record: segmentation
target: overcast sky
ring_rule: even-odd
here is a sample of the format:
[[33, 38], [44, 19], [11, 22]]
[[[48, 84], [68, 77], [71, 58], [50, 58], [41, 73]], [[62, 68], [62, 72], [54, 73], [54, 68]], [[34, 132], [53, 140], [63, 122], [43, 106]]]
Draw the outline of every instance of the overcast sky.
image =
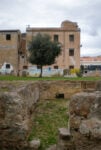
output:
[[81, 51], [81, 55], [83, 56], [87, 55], [90, 56], [101, 55], [101, 0], [51, 0], [0, 0], [0, 30], [5, 29], [19, 29], [23, 32], [25, 32], [27, 25], [30, 25], [32, 27], [59, 27], [61, 26], [61, 22], [65, 20], [69, 20], [73, 22], [77, 22], [81, 30], [81, 46], [82, 44]]

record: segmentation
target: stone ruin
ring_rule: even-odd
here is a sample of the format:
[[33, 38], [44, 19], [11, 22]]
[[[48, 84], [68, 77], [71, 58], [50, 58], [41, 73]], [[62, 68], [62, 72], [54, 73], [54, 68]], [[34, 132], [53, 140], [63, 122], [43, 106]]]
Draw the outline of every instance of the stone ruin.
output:
[[[11, 85], [7, 86], [7, 84], [0, 87], [0, 150], [38, 150], [40, 145], [40, 141], [34, 141], [28, 142], [28, 137], [31, 131], [32, 127], [32, 117], [34, 113], [36, 104], [38, 101], [40, 97], [40, 87], [38, 83], [30, 84], [32, 83], [24, 85], [22, 83], [21, 86], [16, 87]], [[89, 149], [96, 150], [101, 150], [101, 82], [98, 82], [95, 90], [86, 90], [83, 92], [76, 94], [71, 98], [69, 106], [69, 117], [68, 128], [60, 128], [59, 131], [59, 136], [57, 142], [57, 144], [53, 146], [46, 150], [91, 150]]]
[[74, 142], [75, 148], [77, 150], [91, 150], [89, 149], [96, 150], [101, 150], [101, 82], [99, 82], [96, 87], [95, 91], [87, 90], [89, 91], [79, 93], [73, 96], [70, 103], [69, 109], [70, 117], [69, 124], [72, 137], [71, 137]]
[[[4, 84], [0, 85], [0, 150], [30, 150], [29, 146], [33, 144], [31, 142], [29, 145], [28, 141], [28, 137], [31, 131], [32, 127], [32, 122], [33, 116], [35, 109], [35, 105], [39, 99], [39, 87], [37, 83], [31, 84], [26, 84], [20, 83], [22, 85], [18, 85], [18, 87], [13, 86], [15, 85], [5, 83], [7, 84]], [[15, 83], [18, 84], [20, 84], [19, 83]]]
[[59, 131], [59, 136], [57, 144], [49, 148], [48, 150], [91, 150], [101, 150], [101, 82], [98, 82], [95, 90], [90, 90], [90, 89], [80, 93], [76, 94], [73, 96], [72, 97], [69, 106], [69, 117], [68, 128], [60, 128]]

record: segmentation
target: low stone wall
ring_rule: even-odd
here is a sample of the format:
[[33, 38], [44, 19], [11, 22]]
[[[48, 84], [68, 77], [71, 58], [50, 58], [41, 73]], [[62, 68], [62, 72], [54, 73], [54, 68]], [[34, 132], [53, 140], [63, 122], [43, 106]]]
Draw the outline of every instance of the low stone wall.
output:
[[72, 97], [72, 99], [70, 103], [70, 127], [71, 133], [73, 136], [76, 149], [77, 150], [91, 150], [89, 149], [96, 150], [100, 150], [101, 148], [101, 91], [97, 91], [93, 92], [84, 92], [77, 94], [76, 95]]
[[76, 94], [71, 98], [69, 106], [69, 120], [68, 127], [67, 129], [63, 129], [65, 128], [59, 130], [59, 139], [56, 148], [53, 150], [91, 150], [89, 149], [96, 150], [101, 150], [101, 82], [98, 82], [96, 86], [95, 91], [92, 92], [91, 90], [86, 90], [86, 92], [83, 92]]
[[96, 83], [97, 82], [89, 81], [43, 81], [41, 82], [40, 83], [40, 99], [44, 99], [42, 100], [49, 99], [55, 99], [57, 95], [58, 97], [60, 93], [60, 95], [63, 95], [64, 93], [64, 98], [69, 98], [67, 99], [71, 98], [72, 95], [79, 92], [83, 91], [87, 89], [95, 89]]
[[[15, 84], [4, 83], [0, 85], [0, 150], [21, 150], [27, 148], [28, 146], [27, 140], [32, 128], [32, 116], [34, 112], [35, 108], [35, 105], [39, 99], [39, 85], [35, 83], [33, 84], [26, 84], [20, 83], [20, 84], [17, 83]], [[18, 84], [17, 86], [14, 85]]]
[[59, 134], [57, 142], [57, 144], [49, 148], [48, 150], [91, 150], [101, 150], [101, 81], [99, 81], [96, 85], [96, 86], [95, 90], [88, 89], [84, 90], [86, 92], [81, 92], [72, 96], [70, 101], [69, 108], [69, 118], [68, 127], [66, 128], [60, 128], [59, 130]]
[[[30, 81], [24, 82], [26, 81], [14, 82], [5, 82], [1, 81], [0, 84], [0, 150], [30, 150], [29, 145], [33, 145], [34, 142], [36, 145], [36, 141], [34, 141], [30, 144], [29, 142], [28, 144], [28, 137], [31, 131], [32, 127], [32, 117], [34, 114], [36, 103], [37, 103], [39, 99], [53, 99], [60, 95], [64, 96], [64, 98], [69, 98], [75, 93], [76, 93], [89, 89], [94, 89], [95, 87], [95, 83], [97, 82], [86, 82], [76, 81], [78, 82], [72, 81], [44, 81], [34, 82]], [[98, 103], [94, 103], [95, 102], [99, 100], [95, 100], [96, 96], [99, 97], [99, 92], [96, 93], [91, 93], [93, 94], [87, 93], [86, 95], [86, 93], [82, 95], [77, 97], [72, 100], [70, 104], [70, 124], [71, 132], [72, 130], [74, 135], [74, 139], [76, 138], [74, 132], [76, 133], [76, 129], [78, 131], [80, 127], [80, 131], [84, 130], [84, 117], [79, 115], [81, 114], [85, 115], [83, 116], [88, 119], [90, 112], [90, 110], [93, 115], [94, 111], [92, 112], [93, 103], [94, 107], [98, 108]], [[97, 124], [99, 120], [95, 121], [97, 120], [92, 120], [93, 122], [96, 121]], [[78, 106], [77, 109], [77, 114], [75, 114], [76, 112], [76, 106]], [[78, 127], [79, 125], [79, 128], [75, 129], [76, 125]], [[80, 150], [77, 146], [77, 150]], [[81, 135], [83, 134], [79, 133], [81, 137]], [[82, 124], [81, 126], [81, 122], [82, 120]], [[74, 112], [72, 110], [73, 108]], [[99, 90], [99, 85], [98, 88]], [[73, 100], [73, 105], [72, 103]], [[87, 124], [89, 123], [88, 121]], [[66, 144], [69, 145], [71, 144]]]

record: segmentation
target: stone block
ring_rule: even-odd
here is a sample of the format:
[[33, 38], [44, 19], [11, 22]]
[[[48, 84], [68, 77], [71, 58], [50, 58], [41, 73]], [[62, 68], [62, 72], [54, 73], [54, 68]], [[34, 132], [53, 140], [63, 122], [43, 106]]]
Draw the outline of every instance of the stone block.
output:
[[65, 128], [59, 128], [59, 138], [62, 140], [67, 140], [65, 141], [70, 140], [71, 137], [69, 129]]
[[75, 145], [75, 149], [78, 150], [91, 150], [89, 149], [96, 150], [100, 150], [101, 148], [101, 91], [100, 93], [101, 82], [99, 82], [96, 86], [96, 90], [94, 91], [87, 92], [82, 92], [74, 95], [71, 99], [69, 107], [69, 121], [71, 134], [73, 137], [73, 138]]
[[37, 140], [33, 140], [29, 142], [29, 148], [31, 148], [33, 150], [38, 150], [40, 146], [40, 140], [38, 138]]

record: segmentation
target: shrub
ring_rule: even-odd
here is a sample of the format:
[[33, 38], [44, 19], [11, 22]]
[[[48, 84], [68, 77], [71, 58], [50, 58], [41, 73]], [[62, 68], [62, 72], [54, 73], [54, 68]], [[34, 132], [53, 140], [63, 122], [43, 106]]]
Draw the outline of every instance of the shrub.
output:
[[82, 73], [80, 69], [74, 68], [76, 69], [71, 69], [70, 72], [71, 76], [72, 74], [76, 74], [78, 78], [79, 77], [82, 77]]

